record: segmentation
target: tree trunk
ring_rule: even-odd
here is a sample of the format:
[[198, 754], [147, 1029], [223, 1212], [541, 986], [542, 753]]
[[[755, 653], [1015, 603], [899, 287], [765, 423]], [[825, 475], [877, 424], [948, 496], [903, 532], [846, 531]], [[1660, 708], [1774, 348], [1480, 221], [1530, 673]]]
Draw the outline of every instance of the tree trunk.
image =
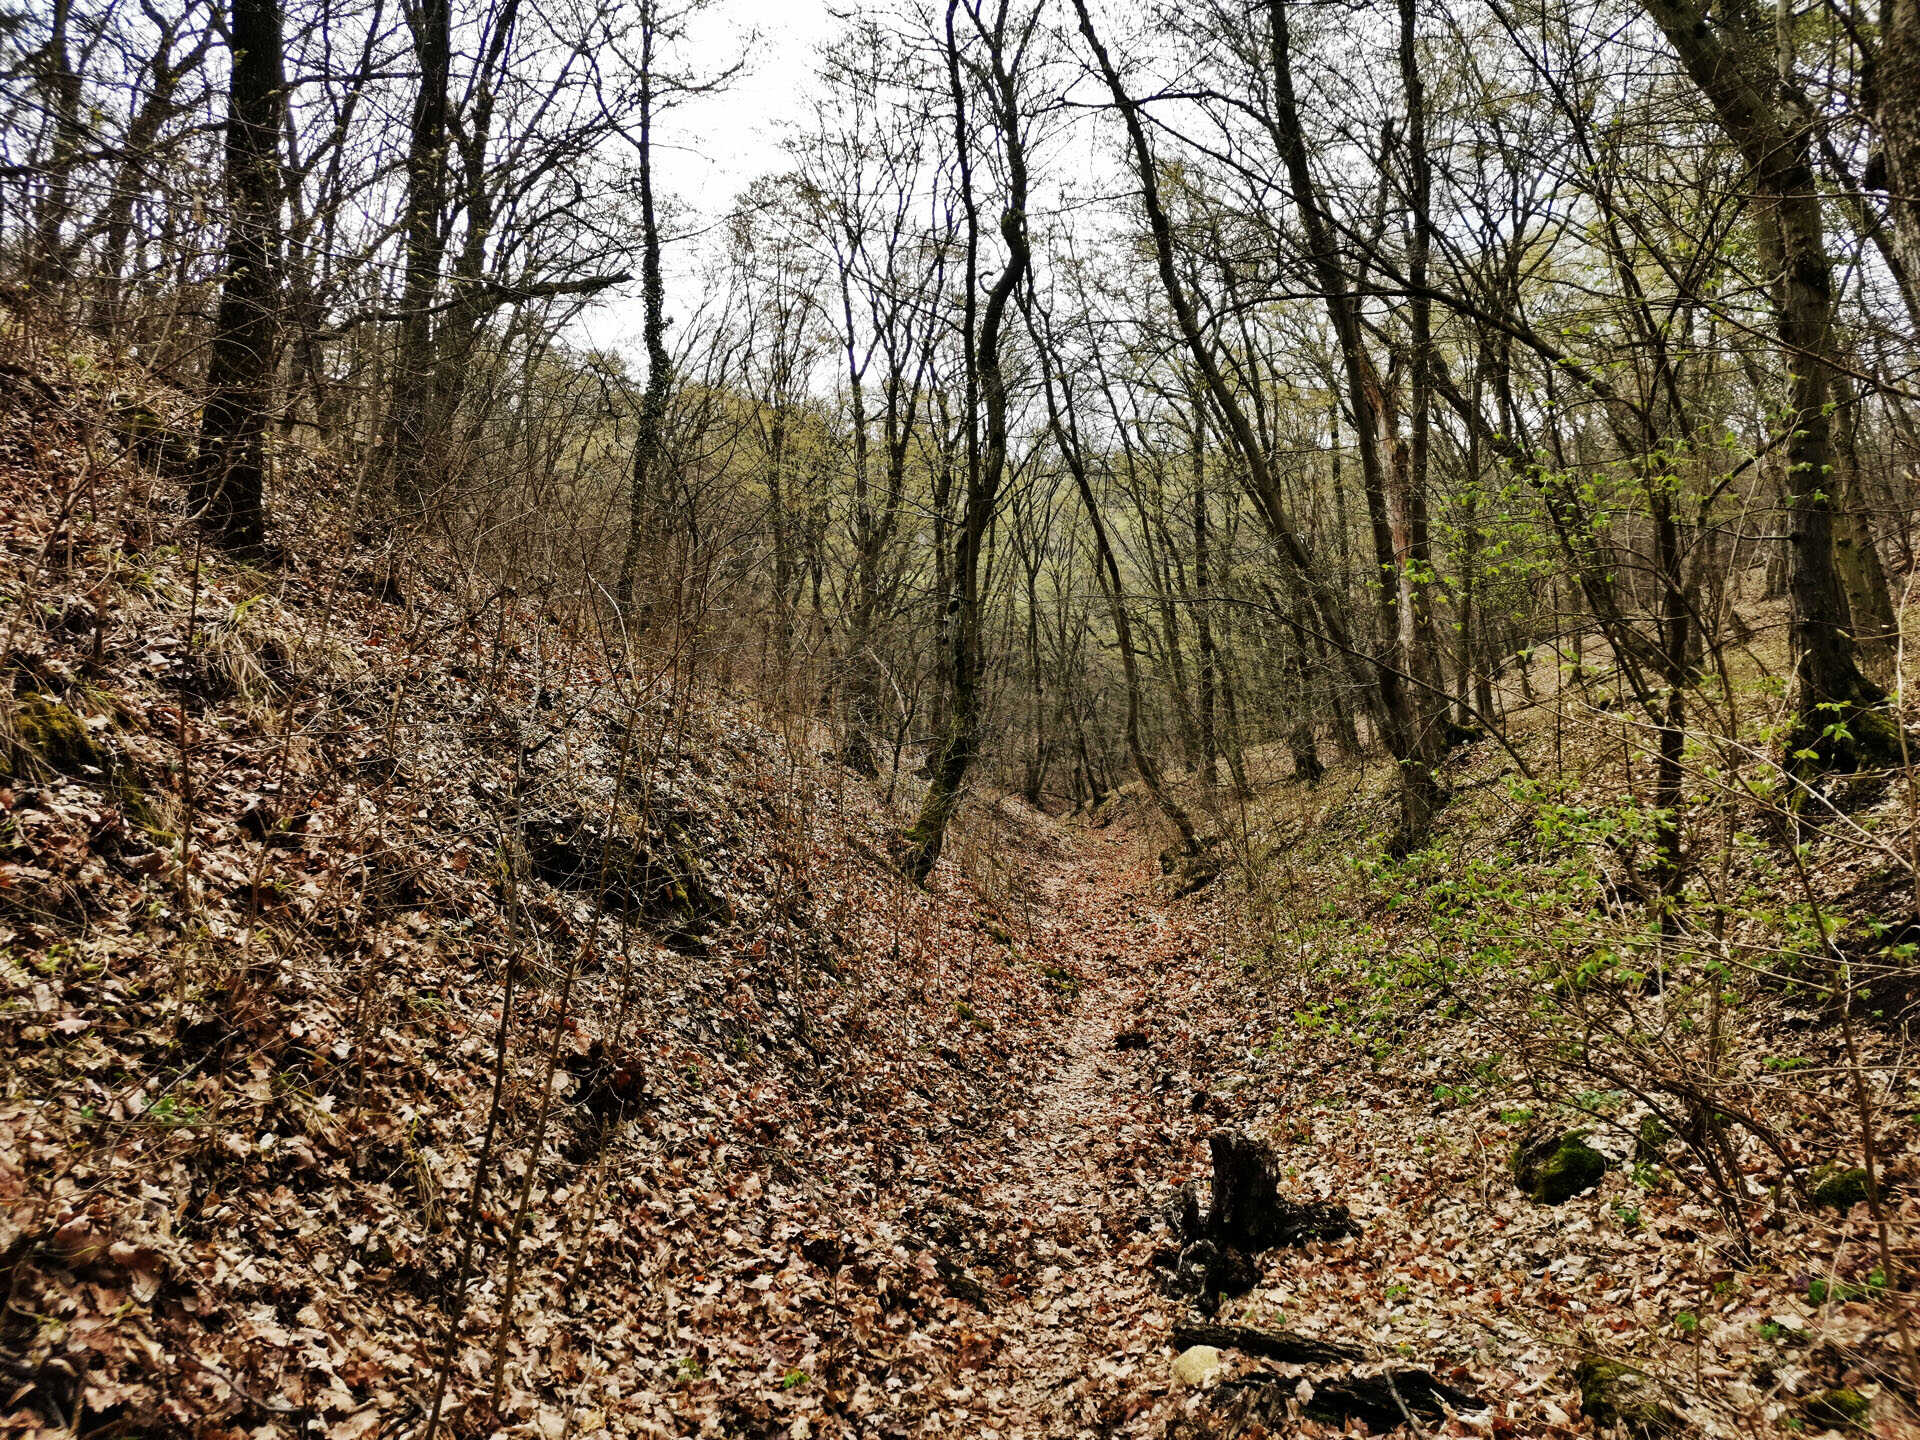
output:
[[[1388, 692], [1392, 667], [1371, 665], [1350, 640], [1345, 597], [1335, 591], [1315, 562], [1290, 511], [1285, 491], [1241, 405], [1240, 392], [1223, 372], [1175, 265], [1172, 226], [1160, 197], [1158, 177], [1137, 102], [1127, 94], [1117, 68], [1093, 28], [1084, 0], [1073, 0], [1079, 26], [1127, 129], [1162, 284], [1181, 336], [1225, 422], [1248, 478], [1248, 491], [1293, 578], [1309, 595], [1322, 632], [1372, 699], [1381, 701], [1375, 721], [1396, 748], [1403, 813], [1402, 844], [1424, 831], [1437, 794], [1430, 765], [1408, 748], [1423, 738], [1423, 728], [1408, 723], [1405, 713], [1405, 685]], [[1276, 77], [1290, 85], [1289, 73], [1282, 64]], [[1318, 214], [1306, 205], [1302, 214], [1318, 224]], [[1351, 356], [1365, 356], [1356, 346], [1343, 346]], [[1335, 319], [1346, 317], [1346, 308], [1338, 307]], [[1296, 193], [1303, 176], [1296, 170]]]
[[630, 626], [643, 619], [637, 603], [638, 573], [649, 509], [656, 497], [666, 465], [665, 430], [667, 403], [672, 383], [671, 360], [665, 341], [666, 318], [660, 232], [657, 215], [652, 158], [654, 107], [655, 18], [651, 0], [645, 4], [639, 112], [634, 119], [641, 207], [643, 335], [648, 367], [630, 473], [628, 531], [616, 587], [617, 600]]
[[[1186, 770], [1198, 770], [1201, 750], [1198, 725], [1181, 639], [1176, 596], [1178, 562], [1157, 501], [1152, 516], [1136, 495], [1136, 512], [1140, 519], [1145, 564], [1151, 576], [1164, 651], [1163, 682], [1172, 704], [1174, 724]], [[1164, 543], [1156, 547], [1153, 537], [1158, 531]]]
[[1898, 631], [1891, 594], [1873, 535], [1871, 513], [1857, 447], [1858, 397], [1845, 377], [1836, 376], [1834, 489], [1838, 500], [1834, 548], [1848, 610], [1850, 633], [1864, 663], [1871, 661], [1884, 666], [1891, 656]]
[[[472, 376], [472, 361], [488, 320], [504, 303], [497, 289], [489, 286], [485, 270], [497, 220], [489, 166], [500, 78], [511, 66], [512, 48], [520, 10], [519, 0], [505, 0], [492, 18], [487, 47], [472, 86], [470, 112], [458, 129], [461, 155], [461, 200], [465, 231], [459, 251], [448, 270], [448, 299], [432, 340], [432, 379], [426, 431], [434, 460], [432, 474], [444, 478], [460, 408]], [[568, 293], [590, 293], [626, 276], [560, 282], [558, 288]]]
[[1659, 666], [1663, 686], [1657, 717], [1658, 749], [1655, 765], [1654, 812], [1655, 879], [1660, 934], [1669, 942], [1678, 941], [1681, 926], [1680, 909], [1685, 881], [1684, 855], [1685, 699], [1695, 677], [1690, 657], [1694, 605], [1686, 587], [1679, 531], [1672, 514], [1672, 497], [1657, 474], [1646, 478], [1654, 531], [1654, 577], [1658, 585]]
[[[1476, 588], [1480, 544], [1479, 497], [1481, 478], [1481, 438], [1478, 426], [1468, 426], [1465, 485], [1461, 530], [1461, 557], [1459, 561], [1456, 650], [1459, 720], [1462, 727], [1473, 727], [1477, 714], [1481, 725], [1492, 726], [1490, 707], [1479, 704], [1486, 683], [1485, 674], [1476, 667], [1475, 616]], [[1482, 407], [1482, 379], [1488, 363], [1484, 345], [1472, 379], [1470, 403], [1477, 413]]]
[[1252, 799], [1253, 792], [1245, 765], [1244, 735], [1238, 709], [1236, 688], [1233, 681], [1232, 651], [1230, 647], [1222, 652], [1219, 676], [1219, 693], [1223, 722], [1223, 745], [1236, 797], [1242, 800]]
[[1064, 377], [1056, 377], [1055, 354], [1040, 326], [1032, 327], [1039, 357], [1042, 387], [1052, 432], [1080, 496], [1094, 542], [1096, 575], [1105, 598], [1122, 663], [1126, 700], [1124, 735], [1128, 751], [1144, 787], [1179, 836], [1181, 855], [1195, 857], [1201, 852], [1193, 822], [1168, 788], [1142, 733], [1141, 680], [1122, 580], [1117, 559], [1091, 483], [1072, 410], [1072, 396]]
[[73, 254], [64, 232], [71, 215], [73, 174], [82, 145], [82, 81], [70, 58], [69, 35], [72, 7], [71, 0], [53, 0], [49, 39], [37, 62], [52, 124], [51, 146], [44, 167], [44, 185], [35, 214], [35, 241], [28, 273], [30, 288], [41, 301], [64, 299], [71, 276]]
[[899, 426], [893, 376], [883, 387], [887, 470], [877, 502], [870, 472], [871, 457], [863, 362], [859, 352], [851, 298], [849, 264], [841, 263], [838, 276], [842, 312], [844, 347], [850, 393], [853, 497], [851, 530], [854, 544], [853, 591], [845, 666], [847, 672], [842, 761], [858, 773], [871, 777], [878, 774], [874, 737], [878, 729], [882, 677], [874, 646], [874, 630], [881, 603], [881, 574], [885, 551], [891, 539], [904, 481], [904, 450], [893, 442]]
[[1196, 692], [1196, 715], [1201, 755], [1200, 783], [1210, 791], [1217, 785], [1218, 738], [1216, 731], [1216, 679], [1217, 665], [1210, 608], [1211, 562], [1205, 463], [1205, 414], [1196, 397], [1194, 428], [1194, 498], [1193, 502], [1194, 586], [1193, 604], [1195, 617], [1197, 661]]
[[[977, 465], [970, 465], [957, 539], [951, 600], [950, 703], [945, 736], [917, 819], [905, 836], [904, 868], [911, 878], [923, 883], [936, 864], [978, 747], [984, 712], [981, 565], [990, 523], [998, 505], [1008, 459], [1008, 386], [1003, 367], [1002, 339], [1008, 309], [1029, 265], [1025, 215], [1028, 185], [1024, 137], [1014, 75], [1009, 69], [1004, 9], [995, 28], [983, 30], [992, 74], [991, 100], [1006, 162], [1007, 193], [998, 224], [1006, 256], [981, 308], [978, 334], [967, 328], [968, 349], [986, 424]], [[960, 183], [968, 224], [967, 308], [972, 317], [979, 227], [955, 22], [960, 0], [949, 0], [946, 45], [959, 155]]]
[[450, 0], [422, 0], [410, 14], [415, 60], [419, 70], [406, 163], [407, 195], [403, 223], [404, 267], [400, 305], [400, 334], [393, 368], [386, 441], [387, 459], [394, 498], [404, 510], [416, 510], [435, 476], [437, 438], [431, 434], [435, 327], [434, 304], [438, 293], [445, 242], [442, 227], [446, 197], [448, 158], [449, 76], [451, 59]]
[[172, 52], [178, 24], [169, 20], [158, 27], [149, 69], [148, 91], [125, 134], [101, 226], [102, 244], [99, 276], [95, 286], [91, 323], [96, 332], [110, 341], [124, 339], [116, 333], [122, 310], [122, 287], [135, 207], [150, 163], [154, 143], [163, 125], [176, 113], [174, 99], [182, 79], [199, 65], [211, 43], [212, 32], [209, 27], [197, 44], [176, 58]]
[[233, 51], [225, 142], [226, 235], [221, 292], [212, 341], [198, 452], [189, 488], [189, 505], [202, 525], [225, 545], [258, 547], [264, 539], [265, 433], [271, 409], [279, 285], [281, 191], [277, 149], [286, 104], [282, 80], [282, 27], [279, 0], [232, 0], [231, 41]]
[[1786, 464], [1789, 511], [1791, 604], [1796, 720], [1786, 744], [1794, 766], [1845, 770], [1898, 760], [1898, 731], [1880, 705], [1885, 695], [1859, 671], [1834, 553], [1832, 378], [1836, 355], [1832, 318], [1833, 268], [1826, 247], [1821, 188], [1809, 159], [1808, 127], [1777, 96], [1771, 49], [1694, 3], [1642, 0], [1748, 167], [1755, 194], [1755, 219], [1765, 273], [1771, 274], [1775, 324], [1788, 375]]
[[1879, 27], [1880, 49], [1870, 57], [1866, 88], [1875, 134], [1875, 149], [1869, 165], [1869, 182], [1886, 191], [1892, 253], [1899, 259], [1899, 277], [1911, 313], [1920, 314], [1920, 0], [1883, 0]]

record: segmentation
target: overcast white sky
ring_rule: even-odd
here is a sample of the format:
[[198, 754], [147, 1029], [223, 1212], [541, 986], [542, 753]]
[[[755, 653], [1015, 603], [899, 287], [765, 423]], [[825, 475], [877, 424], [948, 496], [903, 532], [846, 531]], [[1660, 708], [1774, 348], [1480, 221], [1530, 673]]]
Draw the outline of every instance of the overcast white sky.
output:
[[[695, 23], [685, 54], [674, 59], [694, 73], [710, 73], [745, 53], [747, 67], [721, 94], [692, 100], [670, 113], [656, 139], [659, 183], [676, 208], [676, 219], [694, 223], [724, 216], [737, 194], [755, 177], [781, 167], [781, 128], [802, 118], [815, 72], [815, 54], [835, 28], [828, 0], [720, 0]], [[634, 292], [588, 311], [580, 325], [584, 343], [638, 354], [640, 317], [636, 286]], [[674, 245], [667, 255], [669, 310], [685, 313], [686, 286], [698, 271], [700, 239]]]
[[[834, 28], [826, 0], [721, 0], [697, 21], [688, 46], [689, 69], [712, 71], [746, 50], [747, 68], [722, 94], [694, 101], [668, 118], [673, 154], [662, 158], [667, 184], [685, 201], [722, 208], [751, 178], [778, 165], [778, 133], [781, 123], [800, 118], [815, 70], [814, 54]], [[744, 39], [751, 33], [758, 37], [750, 46]]]

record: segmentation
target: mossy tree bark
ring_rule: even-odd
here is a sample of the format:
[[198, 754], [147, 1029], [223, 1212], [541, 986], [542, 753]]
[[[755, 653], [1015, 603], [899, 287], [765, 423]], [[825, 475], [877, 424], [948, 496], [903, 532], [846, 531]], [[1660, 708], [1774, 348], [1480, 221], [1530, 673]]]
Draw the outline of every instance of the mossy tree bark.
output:
[[648, 369], [640, 407], [638, 429], [629, 474], [628, 531], [616, 585], [617, 600], [630, 623], [637, 620], [639, 566], [645, 543], [646, 517], [656, 497], [666, 465], [666, 415], [673, 380], [671, 358], [666, 343], [665, 289], [662, 262], [662, 243], [655, 197], [653, 154], [658, 29], [652, 0], [647, 0], [642, 22], [639, 108], [632, 129], [641, 206], [643, 337]]
[[417, 510], [435, 466], [435, 437], [431, 434], [436, 304], [445, 249], [443, 222], [448, 184], [449, 82], [451, 63], [451, 20], [449, 0], [424, 0], [409, 16], [415, 63], [418, 69], [405, 171], [407, 185], [403, 227], [404, 265], [400, 302], [400, 336], [394, 361], [385, 440], [390, 485], [396, 502], [405, 510]]
[[73, 209], [73, 178], [85, 135], [82, 120], [83, 83], [71, 59], [70, 31], [73, 18], [71, 0], [53, 0], [48, 39], [31, 63], [39, 72], [39, 86], [52, 126], [52, 143], [44, 167], [43, 186], [35, 208], [35, 239], [28, 272], [29, 283], [41, 303], [62, 304], [73, 267], [74, 245], [65, 234]]
[[1773, 34], [1745, 29], [1740, 19], [1712, 13], [1696, 0], [1643, 0], [1646, 11], [1662, 31], [1744, 162], [1755, 194], [1754, 221], [1771, 287], [1776, 334], [1787, 372], [1785, 460], [1790, 552], [1788, 588], [1791, 606], [1795, 719], [1786, 741], [1791, 765], [1801, 770], [1844, 770], [1898, 761], [1898, 731], [1883, 707], [1884, 694], [1859, 668], [1834, 550], [1836, 508], [1832, 410], [1836, 344], [1833, 325], [1833, 267], [1827, 248], [1820, 183], [1810, 159], [1810, 123], [1792, 112], [1776, 78]]
[[274, 351], [280, 289], [281, 194], [278, 146], [286, 107], [282, 73], [282, 17], [278, 0], [233, 0], [229, 29], [232, 57], [225, 145], [226, 230], [220, 299], [214, 327], [196, 463], [189, 482], [189, 505], [201, 524], [221, 542], [239, 548], [257, 547], [264, 540], [265, 433], [272, 402]]
[[1193, 396], [1193, 509], [1192, 513], [1193, 595], [1197, 652], [1196, 705], [1201, 755], [1200, 783], [1209, 790], [1216, 786], [1219, 739], [1216, 719], [1218, 666], [1210, 605], [1212, 576], [1206, 473], [1206, 414], [1199, 395]]

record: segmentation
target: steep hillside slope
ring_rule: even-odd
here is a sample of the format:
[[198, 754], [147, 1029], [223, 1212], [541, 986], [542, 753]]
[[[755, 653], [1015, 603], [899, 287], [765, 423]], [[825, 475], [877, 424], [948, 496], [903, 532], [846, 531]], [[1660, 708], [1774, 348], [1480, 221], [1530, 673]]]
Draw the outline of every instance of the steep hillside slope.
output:
[[[1031, 1047], [1072, 990], [1070, 972], [1014, 940], [956, 872], [928, 894], [900, 881], [882, 856], [890, 820], [869, 795], [730, 705], [675, 688], [668, 674], [620, 671], [552, 605], [436, 577], [429, 565], [397, 595], [379, 552], [321, 524], [328, 476], [312, 475], [313, 514], [290, 517], [282, 555], [247, 566], [198, 547], [170, 481], [125, 455], [130, 399], [52, 365], [0, 372], [0, 499], [5, 522], [5, 788], [0, 791], [0, 1187], [12, 1300], [0, 1329], [9, 1425], [77, 1431], [415, 1434], [437, 1404], [458, 1434], [528, 1423], [543, 1433], [768, 1433], [809, 1412], [886, 1413], [926, 1375], [926, 1338], [888, 1318], [922, 1289], [982, 1285], [927, 1236], [878, 1225], [872, 1196], [940, 1171], [928, 1140], [965, 1146], [970, 1117], [1002, 1110], [1038, 1066]], [[843, 1341], [891, 1361], [854, 1367], [818, 1351], [819, 1311]], [[1032, 853], [1053, 843], [1036, 816], [997, 838]]]
[[1920, 1381], [1911, 1305], [1920, 1217], [1920, 1081], [1910, 1061], [1920, 990], [1913, 940], [1912, 793], [1898, 771], [1841, 776], [1796, 792], [1771, 763], [1766, 728], [1780, 692], [1764, 676], [1783, 639], [1768, 636], [1774, 655], [1731, 655], [1744, 744], [1688, 752], [1685, 893], [1665, 937], [1655, 912], [1646, 735], [1603, 690], [1559, 683], [1546, 664], [1498, 737], [1467, 738], [1440, 772], [1449, 797], [1427, 845], [1401, 860], [1383, 853], [1395, 816], [1390, 772], [1373, 757], [1341, 758], [1312, 786], [1295, 781], [1286, 753], [1253, 757], [1257, 794], [1244, 800], [1186, 782], [1185, 803], [1214, 814], [1236, 903], [1234, 1002], [1210, 1007], [1200, 1051], [1215, 1056], [1212, 1112], [1269, 1142], [1292, 1184], [1349, 1203], [1362, 1234], [1331, 1256], [1268, 1266], [1260, 1283], [1221, 1314], [1254, 1325], [1304, 1318], [1353, 1344], [1460, 1365], [1501, 1402], [1494, 1430], [1559, 1435], [1623, 1424], [1625, 1434], [1913, 1433]]
[[[1456, 748], [1432, 845], [1400, 861], [1382, 855], [1393, 806], [1380, 765], [1339, 763], [1313, 788], [1254, 769], [1260, 793], [1186, 792], [1217, 833], [1223, 881], [1178, 901], [1154, 872], [1151, 808], [1129, 791], [1082, 829], [1010, 803], [975, 803], [929, 889], [905, 884], [887, 857], [903, 819], [782, 719], [688, 681], [688, 637], [642, 636], [628, 667], [556, 586], [532, 597], [463, 574], [444, 551], [396, 568], [381, 536], [338, 527], [350, 501], [314, 463], [272, 555], [245, 563], [199, 546], [167, 471], [166, 403], [67, 358], [0, 369], [5, 686], [0, 687], [0, 1269], [0, 1430], [41, 1435], [780, 1436], [1218, 1437], [1407, 1430], [1492, 1436], [1909, 1430], [1916, 1359], [1901, 1325], [1912, 1265], [1920, 1101], [1906, 1056], [1915, 996], [1911, 936], [1896, 926], [1907, 796], [1874, 777], [1843, 782], [1797, 839], [1704, 787], [1694, 805], [1740, 818], [1691, 852], [1719, 925], [1649, 946], [1638, 805], [1612, 713], [1594, 706]], [[1280, 1243], [1228, 1241], [1212, 1163], [1251, 1144], [1299, 1228]], [[1514, 1161], [1544, 1137], [1570, 1184], [1518, 1186]], [[1861, 1137], [1873, 1137], [1878, 1194], [1863, 1185]]]

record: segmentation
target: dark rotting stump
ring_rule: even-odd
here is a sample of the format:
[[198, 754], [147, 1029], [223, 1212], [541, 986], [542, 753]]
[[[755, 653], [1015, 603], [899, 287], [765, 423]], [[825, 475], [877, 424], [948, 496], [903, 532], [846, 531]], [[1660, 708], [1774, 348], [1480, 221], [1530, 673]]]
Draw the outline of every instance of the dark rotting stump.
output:
[[1258, 1283], [1260, 1271], [1252, 1256], [1262, 1250], [1354, 1236], [1359, 1230], [1344, 1204], [1290, 1201], [1279, 1194], [1280, 1166], [1268, 1146], [1253, 1138], [1223, 1131], [1209, 1137], [1213, 1169], [1211, 1205], [1203, 1210], [1198, 1183], [1183, 1187], [1169, 1215], [1178, 1248], [1162, 1252], [1157, 1262], [1169, 1273], [1167, 1288], [1174, 1294], [1192, 1297], [1203, 1313], [1210, 1314], [1222, 1297], [1243, 1294]]
[[[1268, 1145], [1251, 1137], [1220, 1130], [1209, 1137], [1212, 1166], [1211, 1204], [1203, 1209], [1199, 1184], [1183, 1186], [1168, 1215], [1181, 1243], [1169, 1288], [1194, 1298], [1197, 1313], [1177, 1323], [1170, 1338], [1177, 1349], [1206, 1345], [1288, 1365], [1355, 1367], [1367, 1353], [1352, 1343], [1211, 1320], [1220, 1296], [1244, 1293], [1258, 1283], [1259, 1267], [1250, 1258], [1258, 1251], [1352, 1237], [1360, 1232], [1345, 1204], [1288, 1200], [1280, 1194], [1281, 1166]], [[1419, 1368], [1402, 1364], [1365, 1372], [1310, 1375], [1312, 1398], [1300, 1407], [1296, 1397], [1298, 1377], [1263, 1372], [1224, 1382], [1209, 1399], [1209, 1407], [1240, 1423], [1284, 1427], [1296, 1406], [1308, 1418], [1333, 1425], [1362, 1420], [1371, 1432], [1384, 1433], [1414, 1418], [1439, 1422], [1448, 1410], [1479, 1410], [1486, 1401]]]
[[1205, 1225], [1214, 1239], [1252, 1251], [1351, 1237], [1360, 1233], [1345, 1204], [1289, 1201], [1279, 1195], [1280, 1166], [1266, 1143], [1221, 1130], [1209, 1138], [1213, 1170], [1213, 1200]]

